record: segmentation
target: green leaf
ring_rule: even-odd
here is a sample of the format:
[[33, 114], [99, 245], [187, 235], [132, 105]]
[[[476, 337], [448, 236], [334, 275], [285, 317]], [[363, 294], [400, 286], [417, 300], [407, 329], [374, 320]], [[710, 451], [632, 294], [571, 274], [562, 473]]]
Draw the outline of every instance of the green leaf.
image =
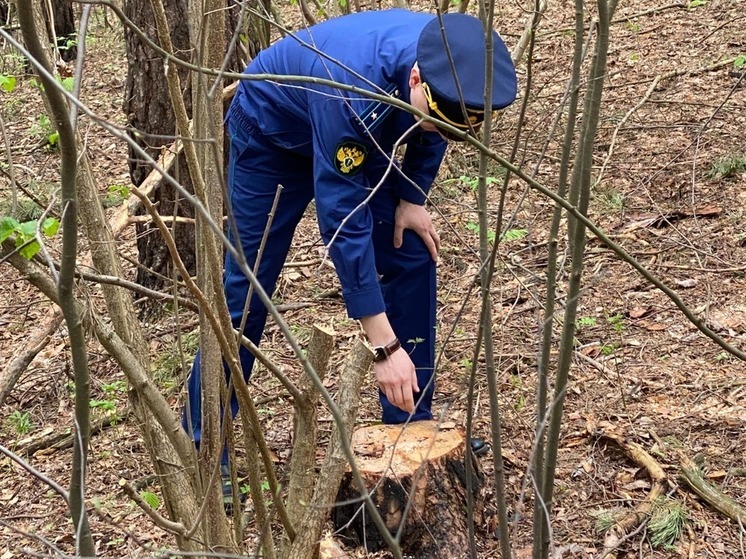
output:
[[16, 83], [16, 77], [11, 75], [0, 74], [0, 89], [4, 90], [5, 92], [10, 93], [15, 89]]
[[49, 237], [56, 235], [60, 227], [60, 221], [56, 218], [46, 218], [42, 224], [41, 228], [45, 235]]
[[24, 241], [34, 237], [35, 236], [38, 224], [37, 220], [30, 220], [32, 221], [27, 221], [20, 224], [17, 229]]
[[709, 0], [690, 0], [690, 1], [687, 6], [687, 9], [693, 9], [707, 4]]
[[64, 89], [69, 92], [72, 92], [74, 87], [74, 78], [72, 77], [68, 77], [61, 80], [61, 83]]
[[746, 55], [740, 55], [734, 60], [733, 65], [735, 69], [740, 69], [746, 66]]
[[511, 229], [506, 231], [503, 237], [504, 241], [514, 241], [522, 239], [526, 237], [528, 232], [526, 229]]
[[59, 140], [59, 132], [55, 131], [57, 132], [51, 133], [53, 134], [48, 135], [47, 139], [50, 146], [56, 146]]
[[107, 411], [112, 411], [116, 410], [116, 405], [113, 401], [109, 400], [99, 400], [91, 399], [89, 403], [90, 408], [98, 408]]
[[[40, 244], [35, 240], [20, 248], [19, 253], [24, 259], [29, 260], [33, 258], [40, 250]], [[21, 246], [25, 241], [18, 237], [16, 246]]]
[[147, 491], [141, 491], [140, 496], [151, 508], [156, 509], [159, 507], [160, 501], [159, 497], [154, 493]]
[[18, 221], [10, 216], [6, 216], [0, 220], [0, 242], [4, 241], [16, 232], [20, 225]]

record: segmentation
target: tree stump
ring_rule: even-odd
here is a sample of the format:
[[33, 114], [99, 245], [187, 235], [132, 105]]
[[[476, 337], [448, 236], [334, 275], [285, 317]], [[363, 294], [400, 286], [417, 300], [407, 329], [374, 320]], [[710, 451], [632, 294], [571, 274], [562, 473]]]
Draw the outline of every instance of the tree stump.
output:
[[[400, 545], [404, 554], [417, 558], [440, 559], [459, 559], [468, 555], [468, 537], [466, 497], [465, 436], [459, 429], [439, 427], [436, 421], [413, 422], [403, 429], [401, 425], [374, 425], [357, 430], [353, 435], [352, 444], [359, 470], [378, 510], [391, 534], [395, 535], [403, 521]], [[365, 546], [370, 553], [385, 548], [385, 543], [361, 501], [350, 472], [343, 477], [332, 514], [335, 531], [354, 545]], [[474, 498], [475, 524], [480, 522], [484, 505], [481, 492], [483, 477], [478, 460], [472, 456], [472, 487]]]

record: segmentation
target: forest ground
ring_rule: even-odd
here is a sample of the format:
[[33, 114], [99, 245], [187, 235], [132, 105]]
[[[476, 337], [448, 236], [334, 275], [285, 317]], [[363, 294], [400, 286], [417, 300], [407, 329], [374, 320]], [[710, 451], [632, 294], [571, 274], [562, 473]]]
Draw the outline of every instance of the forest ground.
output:
[[[601, 122], [594, 153], [594, 185], [590, 217], [615, 241], [675, 291], [707, 325], [736, 347], [746, 348], [746, 82], [738, 75], [739, 56], [746, 54], [742, 0], [713, 0], [679, 4], [632, 0], [620, 3], [613, 28]], [[682, 536], [669, 547], [653, 547], [650, 529], [642, 530], [621, 546], [619, 557], [746, 558], [746, 532], [704, 503], [678, 480], [682, 455], [698, 459], [708, 480], [746, 507], [746, 478], [742, 477], [746, 444], [746, 380], [743, 363], [703, 336], [664, 295], [592, 236], [588, 245], [573, 364], [559, 452], [553, 522], [554, 557], [600, 557], [605, 537], [596, 528], [603, 511], [628, 510], [645, 499], [651, 485], [649, 475], [599, 432], [613, 433], [640, 444], [662, 465], [669, 478], [668, 495], [683, 507], [687, 520]], [[494, 338], [515, 554], [525, 558], [530, 547], [530, 515], [519, 505], [534, 432], [538, 329], [542, 308], [547, 234], [553, 206], [548, 200], [511, 178], [505, 208], [515, 215], [510, 237], [501, 244], [494, 288]], [[477, 329], [478, 294], [469, 291], [478, 267], [475, 198], [476, 157], [471, 149], [453, 145], [431, 197], [442, 240], [438, 318], [441, 350], [434, 412], [460, 426], [466, 421], [466, 386]], [[94, 536], [104, 557], [140, 557], [174, 544], [170, 536], [154, 526], [119, 490], [118, 479], [139, 480], [152, 473], [137, 427], [125, 418], [92, 439], [88, 495]], [[566, 85], [572, 49], [572, 8], [551, 5], [536, 40], [531, 90], [519, 153], [522, 168], [550, 187], [556, 186], [561, 141], [558, 134], [547, 141], [547, 132]], [[18, 450], [45, 434], [69, 430], [72, 421], [71, 376], [67, 340], [61, 328], [31, 364], [0, 411], [0, 442]], [[303, 343], [315, 322], [333, 326], [338, 335], [334, 364], [340, 363], [360, 328], [346, 317], [341, 298], [327, 296], [338, 287], [332, 267], [318, 264], [321, 246], [311, 210], [299, 230], [290, 260], [309, 264], [285, 269], [274, 300], [299, 307], [283, 314]], [[6, 460], [0, 460], [0, 559], [44, 549], [39, 537], [70, 553], [73, 529], [63, 503], [39, 482]], [[39, 95], [28, 76], [20, 76], [15, 91], [0, 94], [18, 180], [40, 198], [48, 200], [56, 182], [57, 153], [46, 145]], [[84, 100], [99, 114], [120, 125], [125, 58], [119, 31], [94, 18], [83, 90]], [[0, 288], [0, 371], [7, 364], [50, 307], [5, 263]], [[255, 395], [267, 399], [260, 411], [279, 472], [285, 468], [290, 451], [291, 407], [274, 378], [259, 368], [250, 383]], [[104, 196], [118, 212], [117, 186], [128, 184], [125, 146], [85, 121], [87, 145]], [[186, 374], [176, 357], [174, 320], [167, 318], [147, 324], [156, 375], [177, 410], [184, 395], [178, 390]], [[90, 347], [96, 417], [125, 410], [127, 402], [122, 374], [98, 347]], [[26, 457], [35, 467], [64, 485], [70, 477], [70, 450], [46, 448]], [[262, 347], [292, 375], [300, 369], [276, 325], [269, 324]], [[512, 4], [498, 9], [496, 26], [512, 49], [527, 16]], [[481, 362], [476, 386], [475, 431], [489, 438], [488, 395]], [[478, 529], [478, 547], [483, 558], [499, 556], [493, 505]], [[501, 154], [510, 153], [520, 102], [501, 118], [492, 146]], [[379, 421], [376, 389], [372, 381], [365, 386], [359, 424]], [[490, 220], [494, 223], [502, 176], [495, 168]], [[5, 49], [0, 73], [12, 73], [19, 63]], [[125, 233], [121, 250], [134, 258], [133, 231]], [[194, 329], [196, 317], [181, 317], [181, 329]], [[10, 191], [2, 168], [0, 200]], [[527, 80], [525, 60], [518, 68], [523, 87]], [[330, 416], [322, 414], [322, 432], [328, 433]], [[490, 480], [490, 455], [481, 460]]]

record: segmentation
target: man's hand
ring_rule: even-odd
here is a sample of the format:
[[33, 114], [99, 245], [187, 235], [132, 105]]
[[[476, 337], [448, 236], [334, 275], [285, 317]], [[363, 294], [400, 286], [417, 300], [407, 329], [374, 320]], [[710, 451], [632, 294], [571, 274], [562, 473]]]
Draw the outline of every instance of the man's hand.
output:
[[415, 367], [406, 351], [400, 348], [384, 360], [374, 364], [374, 369], [380, 389], [385, 395], [390, 403], [406, 412], [411, 414], [415, 409], [413, 393], [419, 392]]
[[394, 248], [401, 248], [403, 240], [403, 230], [410, 229], [417, 233], [422, 239], [427, 247], [433, 260], [437, 263], [438, 257], [438, 251], [440, 247], [440, 241], [439, 236], [434, 226], [429, 211], [423, 206], [413, 204], [401, 199], [395, 213]]

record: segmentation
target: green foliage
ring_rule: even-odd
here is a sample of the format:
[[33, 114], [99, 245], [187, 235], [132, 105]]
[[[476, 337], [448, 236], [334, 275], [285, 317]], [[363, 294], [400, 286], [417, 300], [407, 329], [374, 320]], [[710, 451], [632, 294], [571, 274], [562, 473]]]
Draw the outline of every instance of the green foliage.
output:
[[0, 89], [7, 93], [11, 93], [15, 88], [16, 84], [16, 80], [15, 76], [3, 74], [0, 74]]
[[61, 51], [65, 51], [69, 50], [73, 48], [78, 45], [77, 37], [77, 33], [69, 33], [71, 34], [59, 39], [65, 39], [57, 46]]
[[680, 537], [683, 532], [687, 518], [686, 512], [682, 505], [677, 501], [666, 497], [661, 497], [654, 504], [654, 508], [648, 526], [651, 537], [651, 543], [654, 548], [671, 548]]
[[22, 412], [18, 410], [14, 410], [7, 418], [7, 421], [19, 435], [23, 435], [29, 432], [33, 426], [28, 412]]
[[715, 161], [712, 165], [711, 169], [707, 172], [706, 177], [713, 179], [723, 179], [728, 178], [738, 173], [746, 172], [746, 155], [742, 153], [733, 153], [724, 156]]
[[640, 25], [637, 23], [631, 21], [627, 21], [625, 26], [627, 30], [633, 33], [638, 33], [640, 30]]
[[[473, 191], [477, 191], [479, 183], [479, 178], [477, 177], [461, 175], [458, 180], [463, 184]], [[498, 179], [494, 177], [486, 177], [486, 186], [497, 183]]]
[[42, 114], [37, 117], [37, 121], [31, 127], [29, 131], [32, 136], [35, 136], [42, 140], [51, 147], [57, 146], [59, 139], [59, 133], [54, 128], [48, 116], [44, 114]]
[[505, 232], [503, 236], [503, 241], [508, 242], [520, 240], [526, 237], [529, 231], [525, 229], [510, 229]]
[[521, 394], [520, 393], [517, 400], [514, 405], [514, 408], [516, 412], [520, 412], [524, 409], [526, 404], [526, 400], [525, 395]]
[[105, 208], [117, 206], [121, 205], [124, 201], [128, 199], [130, 194], [130, 188], [125, 185], [115, 184], [108, 187], [106, 196], [103, 198], [102, 203]]
[[614, 526], [618, 512], [617, 510], [601, 509], [591, 512], [591, 516], [595, 519], [595, 530], [600, 533], [604, 533]]
[[694, 9], [698, 7], [704, 6], [707, 4], [709, 0], [690, 0], [687, 5], [687, 9], [690, 10]]
[[19, 249], [19, 254], [24, 258], [28, 260], [38, 253], [41, 247], [36, 239], [37, 228], [48, 237], [52, 237], [58, 232], [60, 224], [59, 220], [55, 218], [47, 218], [39, 225], [38, 220], [32, 220], [24, 222], [20, 222], [12, 217], [6, 216], [0, 220], [0, 243], [15, 235], [15, 247]]
[[72, 77], [62, 78], [58, 76], [56, 79], [63, 87], [67, 92], [72, 92], [74, 88], [74, 78]]
[[607, 210], [618, 212], [623, 210], [625, 204], [623, 194], [616, 190], [612, 189], [608, 189], [598, 193], [597, 199]]
[[608, 324], [612, 327], [615, 332], [623, 332], [626, 328], [624, 320], [624, 316], [618, 313], [615, 314], [615, 315], [607, 317]]
[[109, 397], [113, 397], [117, 395], [125, 392], [127, 388], [125, 380], [116, 380], [112, 382], [102, 385], [102, 389], [105, 394]]
[[597, 318], [590, 316], [586, 316], [582, 317], [578, 317], [575, 322], [576, 328], [579, 329], [585, 327], [593, 327], [597, 325]]
[[[466, 224], [466, 229], [478, 235], [480, 230], [479, 224], [473, 221]], [[486, 235], [488, 243], [491, 245], [494, 244], [496, 238], [496, 234], [494, 230], [489, 230]]]
[[733, 63], [734, 69], [739, 70], [745, 67], [746, 65], [746, 55], [739, 55], [734, 61]]
[[102, 400], [91, 399], [89, 404], [91, 409], [99, 409], [103, 410], [107, 412], [116, 412], [116, 403], [113, 401], [108, 399]]
[[160, 503], [160, 499], [154, 492], [146, 491], [142, 490], [139, 495], [152, 509], [158, 509]]

